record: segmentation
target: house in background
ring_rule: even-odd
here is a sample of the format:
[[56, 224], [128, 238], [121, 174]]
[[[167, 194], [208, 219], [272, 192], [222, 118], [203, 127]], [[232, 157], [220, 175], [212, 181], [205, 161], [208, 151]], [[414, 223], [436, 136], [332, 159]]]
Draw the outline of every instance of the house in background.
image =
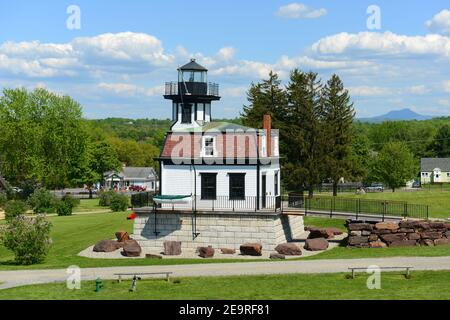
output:
[[422, 184], [433, 183], [450, 183], [450, 158], [422, 158], [421, 161], [420, 178]]
[[130, 190], [130, 187], [139, 187], [143, 190], [156, 192], [158, 188], [158, 179], [157, 174], [152, 167], [131, 167], [123, 166], [121, 171], [109, 171], [104, 173], [103, 179], [104, 181], [103, 186], [107, 189]]

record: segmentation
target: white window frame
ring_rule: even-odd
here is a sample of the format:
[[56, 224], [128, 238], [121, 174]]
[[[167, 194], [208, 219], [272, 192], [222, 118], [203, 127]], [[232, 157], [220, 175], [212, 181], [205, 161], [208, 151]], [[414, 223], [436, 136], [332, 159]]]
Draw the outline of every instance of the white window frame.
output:
[[[202, 147], [201, 156], [204, 157], [214, 157], [217, 155], [216, 142], [216, 137], [212, 136], [203, 136], [202, 139]], [[213, 154], [211, 155], [207, 155], [206, 152], [206, 139], [212, 139], [213, 149]]]
[[267, 155], [267, 139], [265, 135], [262, 135], [261, 138], [261, 157], [266, 157]]

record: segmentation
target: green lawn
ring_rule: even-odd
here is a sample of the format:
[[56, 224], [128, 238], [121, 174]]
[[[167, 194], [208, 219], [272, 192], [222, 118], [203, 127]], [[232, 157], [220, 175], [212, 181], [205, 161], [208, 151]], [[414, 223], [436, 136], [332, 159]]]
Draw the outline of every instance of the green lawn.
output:
[[80, 199], [80, 205], [74, 208], [74, 213], [85, 212], [90, 212], [101, 211], [110, 210], [108, 209], [110, 208], [106, 207], [99, 206], [99, 199]]
[[[366, 193], [365, 195], [357, 195], [354, 193], [344, 193], [337, 195], [340, 197], [384, 200], [405, 201], [411, 204], [419, 204], [428, 205], [430, 217], [441, 218], [450, 218], [450, 187], [444, 186], [441, 190], [441, 186], [428, 186], [418, 191], [406, 191], [398, 190], [394, 192], [387, 190], [383, 192]], [[325, 195], [323, 192], [317, 195]]]
[[0, 291], [0, 299], [106, 299], [156, 299], [160, 300], [169, 299], [243, 299], [247, 300], [262, 299], [357, 299], [450, 299], [450, 271], [413, 271], [411, 279], [407, 279], [399, 272], [385, 272], [381, 274], [381, 289], [368, 289], [366, 283], [368, 275], [364, 273], [358, 274], [355, 279], [346, 279], [347, 274], [307, 274], [252, 276], [180, 278], [176, 281], [168, 282], [158, 279], [137, 281], [137, 292], [128, 292], [132, 281], [124, 281], [120, 283], [112, 280], [105, 280], [103, 290], [97, 294], [94, 290], [95, 286], [93, 281], [83, 282], [80, 290], [68, 290], [65, 283], [56, 283], [41, 285], [24, 286]]

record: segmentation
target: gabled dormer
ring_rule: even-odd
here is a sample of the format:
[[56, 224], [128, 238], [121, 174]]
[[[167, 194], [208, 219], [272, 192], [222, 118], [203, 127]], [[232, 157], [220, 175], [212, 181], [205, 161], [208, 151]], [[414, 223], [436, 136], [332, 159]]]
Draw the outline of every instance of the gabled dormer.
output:
[[178, 69], [178, 82], [166, 82], [164, 98], [172, 101], [172, 117], [173, 123], [171, 128], [174, 132], [180, 129], [193, 128], [202, 126], [206, 123], [211, 122], [211, 101], [220, 100], [218, 84], [208, 82], [207, 69], [196, 62], [194, 58], [191, 61]]

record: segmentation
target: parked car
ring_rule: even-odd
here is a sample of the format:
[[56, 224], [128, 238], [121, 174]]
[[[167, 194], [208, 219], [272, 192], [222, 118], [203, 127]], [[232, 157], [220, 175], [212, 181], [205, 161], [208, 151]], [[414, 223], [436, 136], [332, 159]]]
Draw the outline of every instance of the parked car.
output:
[[369, 186], [367, 186], [364, 188], [365, 192], [384, 192], [384, 186], [382, 184], [378, 183], [373, 183]]

